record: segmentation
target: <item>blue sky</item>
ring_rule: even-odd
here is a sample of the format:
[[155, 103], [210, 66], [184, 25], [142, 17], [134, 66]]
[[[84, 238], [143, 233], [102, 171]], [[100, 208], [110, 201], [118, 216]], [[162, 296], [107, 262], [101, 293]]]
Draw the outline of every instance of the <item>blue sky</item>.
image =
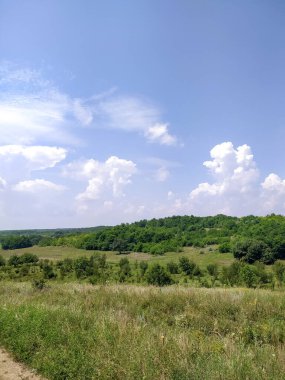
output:
[[45, 228], [110, 224], [175, 214], [209, 215], [219, 213], [234, 215], [285, 213], [285, 168], [284, 164], [285, 112], [285, 42], [285, 3], [281, 1], [248, 1], [132, 0], [110, 1], [0, 0], [0, 228]]

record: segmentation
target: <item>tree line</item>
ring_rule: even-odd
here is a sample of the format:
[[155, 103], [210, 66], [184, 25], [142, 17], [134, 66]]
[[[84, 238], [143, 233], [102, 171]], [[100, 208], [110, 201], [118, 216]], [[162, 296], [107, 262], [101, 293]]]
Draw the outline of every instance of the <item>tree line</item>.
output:
[[45, 246], [70, 246], [87, 250], [116, 251], [120, 253], [126, 253], [132, 251], [149, 253], [155, 255], [161, 255], [167, 252], [179, 252], [186, 246], [202, 247], [215, 245], [221, 253], [232, 252], [236, 259], [249, 263], [260, 261], [266, 264], [271, 264], [280, 259], [285, 259], [285, 216], [272, 214], [265, 217], [249, 216], [239, 218], [222, 215], [204, 217], [188, 216], [177, 216], [148, 220], [143, 220], [129, 224], [123, 224], [112, 227], [102, 227], [91, 232], [84, 232], [68, 230], [57, 230], [55, 234], [45, 235], [37, 234], [25, 235], [13, 234], [0, 236], [1, 249], [9, 249], [26, 248], [34, 245]]

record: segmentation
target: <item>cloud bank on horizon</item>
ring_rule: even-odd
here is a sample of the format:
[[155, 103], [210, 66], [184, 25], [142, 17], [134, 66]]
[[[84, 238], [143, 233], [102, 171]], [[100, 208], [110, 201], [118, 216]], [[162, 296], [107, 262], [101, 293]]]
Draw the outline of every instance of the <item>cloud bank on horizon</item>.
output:
[[[177, 163], [158, 157], [148, 157], [148, 149], [155, 144], [162, 149], [183, 150], [183, 142], [172, 133], [173, 127], [163, 120], [161, 112], [154, 104], [139, 97], [121, 95], [117, 89], [84, 99], [70, 96], [57, 88], [54, 83], [43, 78], [40, 72], [19, 68], [4, 63], [0, 69], [0, 200], [1, 228], [34, 228], [112, 224], [144, 218], [159, 217], [175, 214], [211, 215], [221, 213], [233, 215], [285, 213], [285, 181], [273, 172], [262, 179], [251, 148], [248, 144], [235, 147], [233, 142], [223, 142], [214, 146], [210, 152], [211, 159], [203, 163], [212, 180], [203, 182], [191, 189], [190, 180], [178, 194], [176, 172]], [[97, 156], [92, 143], [98, 138], [108, 143], [108, 136], [113, 131], [123, 138], [123, 146], [134, 144], [132, 139], [139, 139], [145, 147], [143, 160], [133, 151], [125, 156], [116, 152], [120, 145], [111, 145], [112, 154], [103, 158]], [[187, 169], [183, 162], [178, 162], [186, 177]], [[161, 191], [156, 193], [156, 187]]]

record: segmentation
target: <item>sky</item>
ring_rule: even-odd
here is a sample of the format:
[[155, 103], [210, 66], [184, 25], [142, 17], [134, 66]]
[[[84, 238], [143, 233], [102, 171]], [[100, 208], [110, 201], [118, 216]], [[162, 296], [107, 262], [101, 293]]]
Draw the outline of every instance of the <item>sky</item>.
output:
[[0, 229], [80, 227], [115, 224], [149, 218], [176, 215], [214, 215], [220, 213], [239, 216], [248, 215], [284, 214], [285, 210], [285, 2], [278, 0], [195, 0], [60, 0], [0, 0]]

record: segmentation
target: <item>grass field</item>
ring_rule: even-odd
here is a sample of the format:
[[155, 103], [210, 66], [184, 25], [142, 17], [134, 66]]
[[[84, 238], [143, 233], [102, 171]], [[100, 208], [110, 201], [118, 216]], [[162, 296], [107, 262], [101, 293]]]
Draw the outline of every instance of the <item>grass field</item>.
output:
[[[99, 252], [102, 253], [106, 253], [107, 261], [117, 263], [123, 257], [127, 257], [132, 262], [145, 260], [146, 261], [165, 263], [169, 261], [178, 262], [180, 256], [187, 256], [204, 269], [209, 264], [218, 264], [219, 266], [230, 265], [234, 260], [232, 254], [228, 253], [220, 253], [217, 251], [210, 251], [208, 248], [200, 249], [188, 247], [181, 252], [170, 252], [160, 256], [155, 256], [145, 253], [131, 253], [127, 255], [119, 255], [114, 252]], [[91, 256], [95, 251], [89, 251], [68, 247], [53, 246], [43, 247], [34, 246], [29, 248], [12, 250], [1, 250], [0, 253], [6, 259], [13, 255], [17, 254], [19, 255], [27, 252], [35, 254], [41, 259], [60, 260], [70, 257], [71, 258], [77, 258], [81, 256]]]
[[285, 368], [285, 299], [282, 293], [263, 290], [233, 289], [196, 289], [174, 286], [166, 288], [141, 287], [124, 285], [118, 286], [96, 286], [75, 284], [55, 284], [43, 291], [36, 291], [27, 283], [1, 282], [0, 287], [0, 344], [10, 351], [16, 357], [52, 380], [90, 380], [95, 379], [158, 380], [203, 380], [207, 379], [243, 380], [248, 379], [283, 380]]

